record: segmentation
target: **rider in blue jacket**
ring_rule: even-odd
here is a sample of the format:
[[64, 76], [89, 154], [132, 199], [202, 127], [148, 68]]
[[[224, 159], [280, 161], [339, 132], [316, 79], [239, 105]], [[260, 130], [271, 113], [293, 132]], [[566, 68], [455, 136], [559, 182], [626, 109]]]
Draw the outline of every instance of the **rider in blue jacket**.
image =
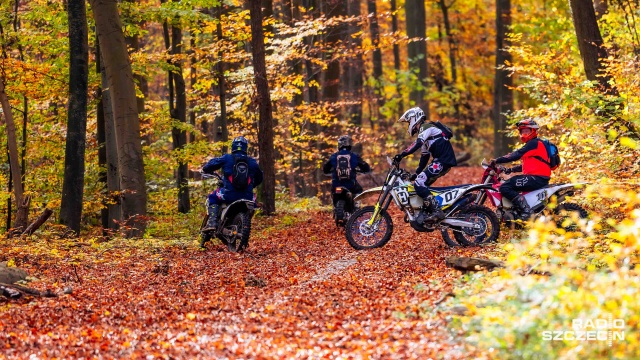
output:
[[220, 157], [212, 159], [203, 166], [202, 172], [210, 174], [219, 169], [222, 169], [224, 182], [224, 186], [209, 195], [209, 205], [208, 210], [209, 218], [206, 224], [202, 231], [214, 230], [218, 227], [219, 210], [221, 204], [228, 204], [241, 199], [253, 200], [253, 189], [261, 184], [263, 180], [263, 173], [255, 159], [247, 155], [248, 143], [245, 137], [239, 136], [232, 141], [231, 147], [232, 153], [224, 155]]
[[361, 158], [358, 154], [351, 151], [352, 145], [352, 138], [348, 135], [343, 135], [338, 140], [338, 152], [334, 153], [324, 165], [322, 170], [326, 174], [332, 174], [332, 191], [339, 186], [346, 188], [355, 195], [359, 194], [363, 191], [362, 186], [358, 183], [356, 178], [357, 172], [366, 173], [371, 171], [370, 165]]

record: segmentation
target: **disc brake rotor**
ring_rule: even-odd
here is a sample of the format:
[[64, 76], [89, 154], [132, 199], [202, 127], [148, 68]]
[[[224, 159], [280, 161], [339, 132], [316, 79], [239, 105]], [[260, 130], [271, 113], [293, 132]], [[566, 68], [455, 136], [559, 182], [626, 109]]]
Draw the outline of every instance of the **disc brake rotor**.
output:
[[377, 230], [377, 223], [373, 225], [369, 225], [367, 222], [369, 221], [363, 221], [360, 225], [359, 230], [361, 235], [366, 236], [372, 236]]

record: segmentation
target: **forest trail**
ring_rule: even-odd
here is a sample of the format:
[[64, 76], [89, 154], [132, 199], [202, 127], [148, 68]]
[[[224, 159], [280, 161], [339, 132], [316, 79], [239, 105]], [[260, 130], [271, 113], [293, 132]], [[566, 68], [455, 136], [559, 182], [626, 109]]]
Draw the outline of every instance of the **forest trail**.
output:
[[[445, 267], [444, 258], [453, 255], [474, 255], [489, 249], [447, 250], [439, 234], [418, 234], [403, 222], [399, 213], [394, 213], [394, 236], [385, 247], [369, 251], [354, 251], [333, 223], [330, 212], [301, 213], [257, 219], [248, 251], [241, 254], [229, 253], [223, 245], [209, 245], [206, 251], [196, 251], [196, 243], [149, 248], [115, 246], [106, 251], [83, 247], [85, 259], [76, 265], [64, 260], [53, 261], [49, 255], [37, 255], [6, 249], [20, 267], [40, 278], [30, 286], [73, 286], [75, 293], [60, 298], [25, 300], [0, 305], [0, 347], [5, 356], [21, 358], [34, 354], [39, 357], [142, 357], [150, 355], [184, 358], [369, 358], [465, 358], [469, 356], [445, 328], [445, 314], [431, 310], [434, 302], [452, 290], [459, 273]], [[71, 249], [65, 259], [72, 257]]]

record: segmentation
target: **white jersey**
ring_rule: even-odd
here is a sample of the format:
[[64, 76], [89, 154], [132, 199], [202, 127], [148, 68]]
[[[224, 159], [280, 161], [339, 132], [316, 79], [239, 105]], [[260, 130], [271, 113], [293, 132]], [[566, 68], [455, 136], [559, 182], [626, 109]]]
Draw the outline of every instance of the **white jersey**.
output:
[[418, 138], [422, 140], [423, 144], [421, 147], [421, 154], [425, 154], [429, 153], [429, 149], [434, 142], [440, 137], [437, 136], [442, 134], [441, 130], [434, 126], [432, 126], [418, 134]]

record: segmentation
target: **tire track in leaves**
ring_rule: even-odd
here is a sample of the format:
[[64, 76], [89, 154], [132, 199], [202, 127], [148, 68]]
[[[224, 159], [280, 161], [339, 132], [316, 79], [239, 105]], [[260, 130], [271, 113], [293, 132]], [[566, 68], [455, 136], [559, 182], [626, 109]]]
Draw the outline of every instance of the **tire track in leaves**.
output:
[[[55, 252], [34, 252], [35, 242], [0, 241], [1, 260], [12, 259], [39, 279], [31, 285], [36, 288], [61, 287], [72, 281], [74, 294], [54, 299], [21, 300], [10, 304], [0, 301], [0, 346], [3, 356], [22, 359], [33, 354], [37, 358], [143, 358], [148, 356], [182, 358], [446, 358], [468, 358], [455, 338], [444, 330], [445, 314], [429, 312], [426, 307], [451, 290], [458, 274], [445, 267], [444, 258], [458, 251], [445, 249], [439, 235], [416, 233], [405, 224], [398, 213], [394, 213], [394, 236], [382, 249], [358, 252], [349, 247], [343, 235], [336, 229], [328, 212], [295, 215], [294, 221], [278, 218], [257, 218], [249, 249], [245, 254], [230, 254], [221, 245], [211, 246], [204, 252], [195, 250], [196, 240], [188, 246], [165, 245], [153, 248], [125, 244], [106, 251], [91, 248], [62, 247], [59, 242], [40, 240], [43, 248], [57, 247]], [[81, 251], [83, 259], [74, 269], [73, 260]], [[469, 256], [478, 251], [465, 249], [462, 253]], [[83, 283], [74, 282], [76, 270]]]

